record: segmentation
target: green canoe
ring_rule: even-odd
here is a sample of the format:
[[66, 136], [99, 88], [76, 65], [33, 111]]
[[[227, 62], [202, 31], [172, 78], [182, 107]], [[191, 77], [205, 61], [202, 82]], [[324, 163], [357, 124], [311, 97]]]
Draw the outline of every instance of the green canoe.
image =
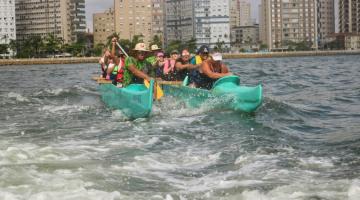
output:
[[151, 81], [149, 89], [142, 84], [132, 84], [124, 88], [118, 88], [112, 84], [100, 84], [99, 86], [102, 97], [103, 102], [109, 107], [113, 109], [117, 109], [122, 111], [128, 118], [133, 119], [140, 118], [144, 118], [149, 116], [151, 112], [153, 103], [153, 89], [154, 81]]
[[240, 86], [240, 78], [236, 76], [230, 76], [219, 79], [213, 86], [212, 90], [208, 90], [193, 88], [186, 86], [188, 82], [188, 78], [184, 79], [184, 83], [182, 86], [166, 85], [162, 86], [166, 95], [173, 96], [182, 100], [189, 106], [192, 107], [209, 106], [213, 108], [229, 109], [231, 110], [247, 112], [254, 112], [262, 103], [262, 86], [260, 85], [254, 87]]

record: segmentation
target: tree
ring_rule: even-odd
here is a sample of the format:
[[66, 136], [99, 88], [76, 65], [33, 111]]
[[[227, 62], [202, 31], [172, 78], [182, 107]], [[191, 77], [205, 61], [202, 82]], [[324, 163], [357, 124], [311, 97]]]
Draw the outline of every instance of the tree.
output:
[[223, 52], [225, 44], [225, 42], [224, 41], [220, 41], [219, 38], [215, 46], [215, 47], [218, 51]]
[[170, 41], [167, 48], [167, 52], [170, 52], [174, 50], [181, 50], [183, 46], [182, 47], [182, 42], [179, 40], [173, 40], [175, 41]]
[[155, 45], [156, 45], [161, 48], [162, 48], [162, 43], [161, 38], [157, 35], [155, 35], [150, 43], [150, 46]]
[[119, 39], [120, 37], [119, 33], [114, 32], [114, 33], [110, 35], [107, 37], [107, 41], [106, 46], [109, 46], [107, 47], [111, 46], [112, 42], [112, 40], [114, 37]]
[[44, 48], [44, 44], [42, 39], [41, 36], [32, 36], [28, 39], [31, 46], [31, 47], [33, 50], [31, 54], [31, 55], [36, 57], [40, 57], [41, 51]]
[[144, 35], [143, 37], [142, 33], [141, 35], [134, 35], [131, 41], [131, 44], [130, 49], [131, 49], [135, 48], [136, 44], [145, 42], [143, 40]]
[[102, 43], [100, 43], [96, 45], [93, 50], [93, 54], [96, 56], [102, 56], [103, 52], [103, 50], [105, 47], [106, 46]]
[[0, 44], [0, 54], [8, 54], [9, 53], [8, 50], [8, 45], [6, 44]]
[[48, 34], [45, 38], [44, 47], [45, 47], [45, 51], [47, 54], [51, 54], [54, 55], [57, 51], [61, 50], [60, 49], [61, 40], [60, 39], [55, 37], [56, 36], [52, 34]]
[[185, 48], [188, 48], [190, 52], [195, 52], [196, 50], [196, 40], [197, 39], [193, 38], [187, 41], [185, 46], [187, 47]]
[[267, 50], [268, 49], [268, 45], [266, 44], [261, 44], [260, 46], [260, 50]]

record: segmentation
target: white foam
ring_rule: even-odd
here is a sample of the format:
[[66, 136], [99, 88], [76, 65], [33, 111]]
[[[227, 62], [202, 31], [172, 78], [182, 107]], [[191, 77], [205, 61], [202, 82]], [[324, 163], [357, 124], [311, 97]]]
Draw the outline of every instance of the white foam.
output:
[[70, 113], [79, 112], [87, 110], [89, 110], [90, 107], [89, 106], [79, 105], [63, 105], [59, 106], [51, 105], [52, 106], [47, 105], [40, 108], [39, 107], [39, 111], [44, 111], [52, 113]]
[[15, 101], [22, 102], [29, 102], [29, 99], [28, 99], [20, 94], [12, 92], [8, 93], [8, 98], [14, 98], [17, 100]]
[[357, 179], [352, 182], [348, 191], [348, 200], [359, 200], [360, 198], [360, 180], [358, 179]]

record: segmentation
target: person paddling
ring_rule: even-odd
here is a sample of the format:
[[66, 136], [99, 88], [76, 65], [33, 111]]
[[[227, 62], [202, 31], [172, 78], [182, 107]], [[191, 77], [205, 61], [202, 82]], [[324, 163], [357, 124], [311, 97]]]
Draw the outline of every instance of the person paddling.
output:
[[107, 72], [109, 75], [108, 79], [112, 80], [112, 83], [117, 86], [122, 88], [124, 70], [125, 66], [125, 59], [124, 54], [120, 49], [117, 53], [116, 51], [116, 48], [117, 38], [114, 37], [112, 40], [111, 59], [113, 60], [111, 65], [109, 64], [107, 71]]
[[109, 58], [111, 55], [110, 51], [106, 48], [105, 48], [103, 52], [103, 56], [99, 59], [99, 63], [101, 67], [102, 73], [101, 77], [104, 78], [106, 78], [108, 65]]
[[210, 59], [203, 61], [203, 62], [199, 70], [199, 75], [200, 79], [197, 83], [197, 87], [210, 90], [215, 82], [220, 78], [232, 75], [229, 71], [228, 67], [223, 63], [222, 62], [222, 54], [218, 52], [215, 52]]
[[188, 76], [190, 70], [195, 69], [199, 67], [199, 65], [195, 65], [190, 63], [190, 53], [188, 49], [184, 49], [181, 54], [181, 58], [180, 58], [176, 61], [175, 68], [175, 80], [178, 81], [182, 81], [184, 80], [186, 76]]
[[147, 50], [146, 45], [143, 43], [138, 43], [132, 51], [133, 57], [129, 57], [125, 59], [125, 69], [123, 85], [126, 86], [132, 83], [134, 83], [143, 84], [144, 80], [150, 81], [152, 79], [150, 75], [148, 75], [152, 73], [153, 68], [149, 62], [144, 58], [146, 58], [146, 54], [150, 52]]

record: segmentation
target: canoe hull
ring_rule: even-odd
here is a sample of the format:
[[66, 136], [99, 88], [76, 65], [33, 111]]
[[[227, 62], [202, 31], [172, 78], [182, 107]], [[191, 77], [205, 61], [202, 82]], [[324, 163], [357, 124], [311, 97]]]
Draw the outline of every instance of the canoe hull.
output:
[[148, 90], [143, 84], [132, 84], [125, 88], [118, 88], [111, 84], [100, 84], [99, 88], [103, 102], [110, 108], [120, 110], [129, 118], [133, 119], [140, 118], [145, 118], [149, 116], [151, 112], [152, 108], [153, 100], [153, 88], [152, 90], [153, 81], [150, 86]]
[[186, 86], [177, 86], [169, 85], [163, 86], [166, 95], [173, 96], [185, 102], [188, 106], [193, 107], [210, 106], [213, 108], [227, 109], [237, 111], [250, 112], [254, 112], [262, 103], [262, 86], [260, 85], [254, 87], [240, 86], [239, 82], [231, 81], [218, 84], [211, 90], [207, 90], [195, 88], [191, 88]]

